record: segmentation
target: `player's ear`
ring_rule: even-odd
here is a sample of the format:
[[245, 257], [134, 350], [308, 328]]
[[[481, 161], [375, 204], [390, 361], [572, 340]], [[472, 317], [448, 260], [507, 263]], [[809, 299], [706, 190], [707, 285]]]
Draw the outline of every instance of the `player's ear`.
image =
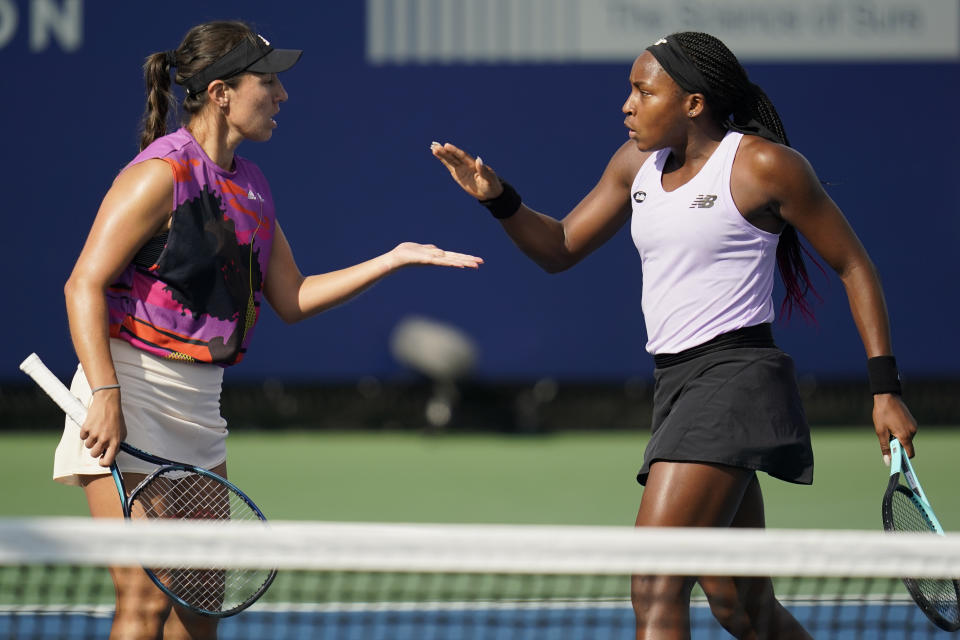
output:
[[227, 90], [228, 88], [226, 84], [223, 80], [218, 79], [210, 82], [207, 88], [208, 96], [210, 103], [219, 107], [224, 107], [228, 106]]
[[693, 93], [687, 95], [684, 100], [684, 104], [686, 113], [689, 117], [695, 117], [700, 115], [706, 107], [706, 103], [704, 95], [701, 93]]

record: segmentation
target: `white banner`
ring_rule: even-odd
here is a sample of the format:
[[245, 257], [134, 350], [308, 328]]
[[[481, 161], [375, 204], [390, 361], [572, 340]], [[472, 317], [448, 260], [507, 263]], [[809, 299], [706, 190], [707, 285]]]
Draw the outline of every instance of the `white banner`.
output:
[[628, 62], [661, 36], [678, 31], [704, 31], [721, 38], [742, 61], [960, 61], [960, 0], [367, 0], [367, 61], [373, 64], [439, 63], [491, 63]]

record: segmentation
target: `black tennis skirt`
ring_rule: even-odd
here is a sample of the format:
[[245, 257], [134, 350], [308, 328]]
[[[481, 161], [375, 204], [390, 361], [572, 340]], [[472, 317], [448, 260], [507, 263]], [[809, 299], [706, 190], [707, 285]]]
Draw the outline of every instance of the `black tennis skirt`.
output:
[[797, 484], [812, 484], [813, 457], [808, 426], [798, 391], [793, 359], [775, 346], [768, 324], [730, 333], [685, 352], [656, 357], [652, 433], [636, 480], [645, 485], [651, 464], [657, 461], [682, 461], [720, 464], [765, 472], [774, 477]]

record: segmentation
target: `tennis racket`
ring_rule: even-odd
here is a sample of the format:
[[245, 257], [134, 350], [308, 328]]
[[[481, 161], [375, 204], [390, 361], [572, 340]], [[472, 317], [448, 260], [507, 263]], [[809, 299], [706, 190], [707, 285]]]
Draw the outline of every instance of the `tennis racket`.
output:
[[[889, 482], [882, 502], [882, 516], [884, 529], [888, 531], [913, 532], [932, 532], [943, 535], [943, 530], [921, 486], [908, 457], [897, 439], [893, 438], [890, 443], [891, 457]], [[948, 631], [960, 630], [960, 583], [956, 580], [902, 578], [905, 586], [919, 607], [936, 626]], [[909, 486], [904, 485], [899, 481], [902, 474]]]
[[[122, 451], [158, 466], [127, 495], [121, 472], [114, 461], [110, 468], [119, 493], [125, 519], [151, 519], [156, 518], [231, 521], [241, 520], [266, 521], [262, 512], [241, 490], [224, 478], [206, 469], [161, 458], [140, 450], [124, 442], [120, 446]], [[143, 568], [156, 585], [177, 603], [201, 615], [225, 617], [238, 613], [252, 604], [268, 589], [277, 572], [269, 569], [239, 569]], [[36, 354], [30, 354], [20, 366], [61, 408], [76, 424], [82, 425], [86, 416], [86, 408], [43, 363]]]

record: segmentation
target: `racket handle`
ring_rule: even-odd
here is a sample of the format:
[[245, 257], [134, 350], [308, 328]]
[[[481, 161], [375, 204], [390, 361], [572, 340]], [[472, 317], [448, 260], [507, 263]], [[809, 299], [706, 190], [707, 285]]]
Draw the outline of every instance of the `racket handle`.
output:
[[54, 374], [49, 370], [36, 353], [31, 353], [20, 365], [20, 369], [32, 378], [60, 407], [76, 424], [82, 426], [85, 420], [87, 412], [86, 408]]

